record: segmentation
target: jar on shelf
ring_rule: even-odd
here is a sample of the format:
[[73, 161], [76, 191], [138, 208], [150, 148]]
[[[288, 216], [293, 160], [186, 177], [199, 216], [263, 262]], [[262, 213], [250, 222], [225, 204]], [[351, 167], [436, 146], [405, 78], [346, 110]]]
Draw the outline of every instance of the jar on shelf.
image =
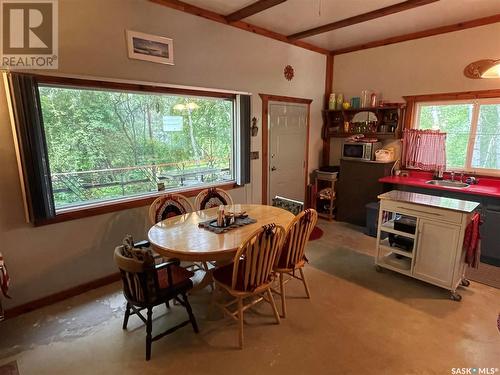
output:
[[331, 93], [329, 97], [328, 109], [331, 110], [335, 110], [336, 102], [336, 95], [335, 93]]
[[350, 123], [347, 121], [345, 121], [344, 124], [344, 133], [349, 133], [350, 127]]
[[336, 97], [336, 102], [335, 109], [338, 110], [342, 110], [342, 105], [344, 101], [344, 97], [342, 93], [338, 93]]
[[370, 103], [370, 97], [371, 93], [370, 90], [363, 90], [361, 91], [360, 102], [361, 108], [365, 108], [369, 107]]

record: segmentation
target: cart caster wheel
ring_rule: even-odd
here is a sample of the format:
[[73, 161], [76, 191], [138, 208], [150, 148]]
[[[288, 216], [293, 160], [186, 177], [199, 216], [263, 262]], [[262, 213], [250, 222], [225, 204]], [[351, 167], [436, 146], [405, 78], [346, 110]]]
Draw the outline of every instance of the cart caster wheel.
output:
[[470, 281], [466, 279], [462, 279], [461, 281], [461, 285], [465, 287], [471, 286], [470, 285]]
[[383, 270], [383, 268], [381, 266], [377, 265], [375, 267], [376, 272], [377, 272], [381, 273]]
[[462, 296], [460, 294], [456, 293], [452, 293], [450, 297], [453, 301], [461, 302], [460, 301], [462, 300]]

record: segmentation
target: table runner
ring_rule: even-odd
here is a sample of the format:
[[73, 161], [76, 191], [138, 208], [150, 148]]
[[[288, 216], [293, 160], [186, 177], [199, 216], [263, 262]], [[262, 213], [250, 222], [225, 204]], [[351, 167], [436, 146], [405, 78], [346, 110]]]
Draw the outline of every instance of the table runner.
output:
[[236, 217], [234, 222], [228, 226], [224, 227], [215, 227], [210, 225], [210, 223], [217, 220], [216, 218], [213, 218], [206, 221], [200, 222], [198, 225], [199, 227], [210, 231], [218, 234], [226, 232], [236, 228], [255, 223], [257, 222], [256, 220], [249, 217], [246, 217], [242, 218]]

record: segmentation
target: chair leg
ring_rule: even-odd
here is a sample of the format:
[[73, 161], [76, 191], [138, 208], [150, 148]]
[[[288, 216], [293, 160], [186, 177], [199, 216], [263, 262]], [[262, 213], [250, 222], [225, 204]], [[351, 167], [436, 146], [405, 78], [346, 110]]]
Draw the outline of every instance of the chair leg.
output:
[[170, 306], [169, 301], [166, 301], [165, 304], [166, 308], [169, 309], [170, 309]]
[[304, 285], [307, 297], [308, 298], [310, 299], [310, 293], [305, 276], [303, 270], [302, 266], [299, 270], [301, 275], [302, 281]]
[[151, 356], [152, 336], [152, 307], [148, 307], [147, 310], [147, 314], [146, 335], [146, 360], [150, 360]]
[[240, 296], [240, 298], [238, 298], [238, 307], [239, 327], [239, 348], [242, 349], [243, 347], [243, 322], [244, 324], [243, 316], [244, 312], [243, 311], [243, 300]]
[[282, 317], [285, 318], [286, 316], [286, 304], [285, 297], [284, 278], [284, 274], [285, 273], [281, 272], [279, 278], [280, 285], [280, 289], [282, 308]]
[[188, 313], [190, 321], [192, 325], [194, 332], [197, 333], [199, 332], [198, 326], [190, 304], [186, 295], [187, 294], [182, 294], [185, 305], [185, 307]]
[[209, 307], [207, 317], [209, 320], [214, 318], [214, 313], [217, 301], [217, 295], [218, 291], [217, 287], [214, 282], [213, 286], [213, 290], [212, 290], [210, 306]]
[[127, 329], [128, 319], [129, 321], [130, 311], [131, 307], [129, 302], [127, 302], [126, 307], [124, 318], [123, 325], [122, 327], [124, 330]]
[[274, 300], [273, 295], [270, 289], [267, 289], [266, 292], [268, 298], [272, 307], [275, 318], [276, 318], [277, 324], [280, 324], [280, 317]]

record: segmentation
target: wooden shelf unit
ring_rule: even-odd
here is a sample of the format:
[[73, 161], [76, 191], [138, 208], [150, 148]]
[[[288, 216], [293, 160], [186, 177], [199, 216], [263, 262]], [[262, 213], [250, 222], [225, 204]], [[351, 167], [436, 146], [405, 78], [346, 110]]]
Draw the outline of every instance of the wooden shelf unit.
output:
[[[315, 179], [315, 185], [314, 189], [315, 193], [313, 198], [314, 206], [318, 213], [319, 217], [329, 220], [333, 220], [335, 216], [334, 211], [336, 206], [335, 204], [336, 198], [335, 185], [337, 181], [337, 173], [330, 173], [318, 171], [315, 171], [314, 177]], [[320, 199], [319, 192], [324, 188], [329, 188], [333, 191], [330, 199]], [[326, 210], [319, 206], [318, 202], [326, 203]]]
[[[396, 106], [374, 107], [358, 108], [360, 109], [322, 110], [325, 124], [322, 134], [323, 139], [327, 140], [331, 138], [346, 138], [356, 134], [363, 134], [367, 137], [374, 137], [382, 139], [400, 138], [404, 116], [405, 104], [400, 104]], [[360, 132], [353, 130], [351, 122], [354, 115], [364, 111], [376, 113], [377, 119], [375, 126], [378, 131], [381, 125], [393, 126], [395, 131], [391, 132], [368, 131]], [[344, 122], [350, 122], [350, 132], [344, 132]]]

